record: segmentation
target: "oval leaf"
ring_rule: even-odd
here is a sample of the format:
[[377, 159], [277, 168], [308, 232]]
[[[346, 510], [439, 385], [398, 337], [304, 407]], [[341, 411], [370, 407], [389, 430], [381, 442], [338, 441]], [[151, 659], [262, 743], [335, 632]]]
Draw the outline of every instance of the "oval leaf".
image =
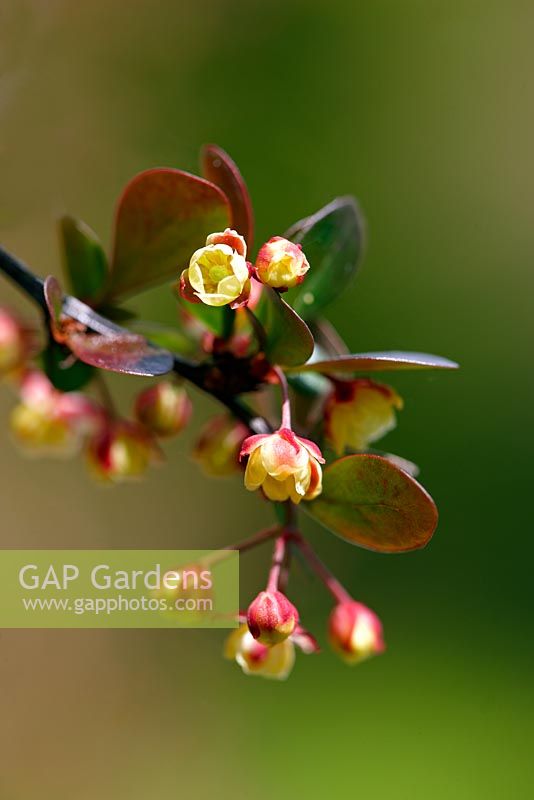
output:
[[458, 364], [446, 358], [429, 354], [412, 352], [390, 351], [388, 352], [377, 352], [343, 355], [325, 360], [311, 361], [298, 368], [299, 372], [309, 371], [323, 373], [346, 373], [417, 369], [458, 369]]
[[60, 234], [63, 250], [63, 263], [64, 271], [69, 287], [73, 293], [86, 301], [90, 301], [98, 296], [103, 287], [107, 277], [108, 271], [107, 259], [103, 249], [95, 233], [81, 221], [69, 216], [64, 216], [60, 221]]
[[378, 455], [350, 455], [335, 461], [324, 470], [323, 492], [317, 499], [307, 504], [307, 510], [325, 526], [346, 541], [377, 552], [392, 553], [413, 550], [425, 546], [432, 536], [437, 525], [438, 513], [433, 500], [418, 482], [388, 460]]
[[223, 149], [213, 144], [203, 146], [201, 153], [201, 159], [202, 173], [207, 179], [215, 184], [224, 192], [230, 204], [231, 212], [231, 226], [244, 237], [250, 251], [253, 246], [254, 221], [252, 205], [249, 193], [243, 178], [236, 164]]
[[142, 376], [155, 376], [165, 374], [173, 369], [173, 360], [170, 353], [151, 347], [142, 336], [131, 334], [119, 334], [104, 336], [98, 334], [72, 333], [67, 337], [67, 344], [69, 348], [82, 362], [98, 368], [116, 372]]
[[285, 234], [287, 238], [301, 245], [311, 267], [302, 285], [292, 299], [292, 304], [297, 312], [306, 320], [314, 319], [322, 309], [336, 298], [344, 289], [358, 268], [364, 244], [364, 221], [355, 199], [351, 197], [342, 197], [335, 200], [312, 216], [298, 222]]
[[226, 228], [230, 221], [230, 212], [227, 199], [221, 190], [210, 182], [182, 171], [168, 168], [147, 170], [134, 177], [126, 187], [119, 201], [116, 217], [115, 242], [110, 274], [105, 294], [107, 300], [140, 291], [150, 286], [177, 276], [187, 265], [193, 252], [204, 245], [208, 234]]
[[298, 315], [280, 296], [277, 292], [270, 288], [264, 286], [264, 291], [268, 304], [266, 325], [267, 340], [265, 351], [267, 357], [271, 363], [287, 366], [296, 366], [303, 363], [309, 359], [314, 347], [314, 341], [311, 332], [306, 324]]

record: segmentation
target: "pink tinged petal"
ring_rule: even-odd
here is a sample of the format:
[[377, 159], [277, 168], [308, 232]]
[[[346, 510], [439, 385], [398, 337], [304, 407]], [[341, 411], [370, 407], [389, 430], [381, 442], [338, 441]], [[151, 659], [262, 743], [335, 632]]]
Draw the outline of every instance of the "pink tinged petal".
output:
[[324, 464], [325, 460], [319, 447], [312, 441], [301, 437], [297, 437], [299, 443], [308, 450], [308, 451], [319, 463]]
[[240, 460], [246, 456], [251, 454], [255, 449], [263, 443], [263, 441], [269, 438], [270, 434], [258, 434], [247, 437], [244, 441], [239, 456]]
[[259, 450], [255, 450], [250, 457], [245, 470], [245, 486], [249, 491], [253, 491], [259, 488], [266, 478], [266, 472], [263, 465], [261, 457], [261, 453]]

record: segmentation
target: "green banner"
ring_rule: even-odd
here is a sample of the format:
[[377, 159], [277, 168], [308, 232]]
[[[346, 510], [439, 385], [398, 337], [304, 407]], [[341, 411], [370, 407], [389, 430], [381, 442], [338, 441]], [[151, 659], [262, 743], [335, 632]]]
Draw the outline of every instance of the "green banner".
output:
[[0, 554], [0, 628], [236, 628], [239, 608], [239, 555], [237, 551], [177, 550], [2, 550]]

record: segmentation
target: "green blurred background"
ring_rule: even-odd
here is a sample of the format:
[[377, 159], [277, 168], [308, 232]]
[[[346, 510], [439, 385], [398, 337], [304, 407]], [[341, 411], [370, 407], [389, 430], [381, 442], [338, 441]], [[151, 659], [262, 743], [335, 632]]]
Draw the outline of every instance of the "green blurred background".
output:
[[[125, 181], [142, 168], [165, 164], [195, 170], [200, 143], [217, 141], [235, 157], [253, 192], [260, 241], [343, 193], [356, 193], [368, 219], [370, 248], [356, 283], [331, 310], [331, 317], [354, 350], [415, 349], [446, 355], [462, 362], [459, 374], [405, 373], [391, 380], [406, 400], [399, 426], [384, 445], [422, 465], [421, 480], [437, 500], [442, 515], [437, 535], [424, 552], [386, 557], [351, 548], [308, 521], [305, 530], [357, 597], [377, 610], [384, 622], [389, 652], [356, 668], [345, 667], [326, 649], [320, 657], [300, 657], [290, 681], [281, 685], [242, 676], [237, 666], [221, 660], [222, 634], [203, 631], [2, 631], [0, 638], [2, 799], [137, 800], [155, 796], [284, 798], [352, 795], [371, 799], [526, 798], [532, 796], [532, 555], [531, 508], [533, 281], [534, 4], [525, 0], [451, 0], [163, 1], [4, 0], [0, 7], [0, 234], [2, 243], [43, 273], [59, 271], [55, 218], [66, 210], [83, 218], [108, 241], [113, 203]], [[268, 508], [234, 481], [207, 482], [188, 459], [192, 431], [168, 448], [168, 464], [141, 484], [104, 491], [89, 481], [80, 462], [22, 460], [15, 451], [4, 424], [0, 433], [0, 525], [3, 547], [211, 547], [241, 538], [270, 521]], [[329, 598], [300, 570], [291, 586], [302, 616], [323, 642]], [[255, 594], [265, 573], [269, 550], [242, 557], [242, 602]], [[164, 288], [143, 298], [144, 307], [173, 317], [173, 300]], [[1, 281], [0, 301], [26, 308], [23, 299]], [[128, 400], [136, 379], [116, 378], [114, 388]], [[197, 421], [214, 412], [212, 403], [196, 396]], [[6, 389], [0, 394], [0, 412], [5, 421], [13, 400]]]

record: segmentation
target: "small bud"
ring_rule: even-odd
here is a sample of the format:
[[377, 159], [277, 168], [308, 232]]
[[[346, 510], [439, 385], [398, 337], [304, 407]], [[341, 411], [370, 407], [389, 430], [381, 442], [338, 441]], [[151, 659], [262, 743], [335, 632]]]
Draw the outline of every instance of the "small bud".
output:
[[5, 375], [23, 366], [26, 360], [31, 356], [34, 349], [34, 331], [22, 323], [15, 314], [6, 309], [0, 308], [0, 376]]
[[168, 437], [176, 435], [185, 428], [191, 416], [192, 410], [192, 404], [185, 390], [181, 387], [167, 381], [163, 381], [142, 391], [136, 398], [135, 407], [135, 415], [138, 421], [144, 425], [156, 435], [160, 437]]
[[356, 664], [374, 655], [382, 653], [386, 648], [383, 640], [382, 625], [376, 614], [364, 605], [355, 601], [348, 601], [337, 605], [332, 611], [329, 621], [329, 638], [333, 649], [349, 664]]
[[293, 243], [281, 237], [277, 236], [272, 238], [261, 247], [256, 260], [255, 269], [255, 274], [258, 280], [271, 287], [284, 292], [302, 282], [310, 266], [300, 246]]
[[333, 392], [327, 400], [325, 408], [325, 433], [339, 456], [348, 448], [356, 450], [366, 450], [370, 444], [383, 436], [395, 427], [396, 423], [395, 409], [401, 410], [403, 406], [402, 398], [389, 386], [364, 378], [350, 381], [336, 381]]
[[293, 667], [295, 658], [295, 650], [293, 642], [288, 638], [279, 643], [269, 647], [261, 643], [254, 638], [246, 625], [242, 625], [231, 633], [225, 642], [224, 654], [226, 658], [237, 662], [246, 675], [258, 675], [269, 679], [284, 680], [288, 677]]
[[249, 630], [255, 639], [263, 644], [270, 646], [280, 643], [293, 633], [299, 619], [297, 610], [284, 594], [278, 591], [262, 591], [250, 605], [247, 612], [247, 622]]
[[181, 273], [179, 290], [180, 295], [189, 302], [202, 302], [210, 306], [220, 306], [229, 305], [233, 308], [237, 308], [247, 303], [250, 293], [249, 268], [244, 256], [245, 241], [235, 232], [228, 229], [221, 233], [212, 234], [208, 237], [206, 246], [195, 251], [192, 256], [188, 268]]
[[221, 415], [213, 418], [205, 425], [195, 446], [192, 454], [193, 458], [200, 466], [207, 475], [217, 477], [230, 475], [240, 471], [239, 454], [241, 446], [249, 431], [245, 425], [231, 417], [225, 415]]
[[268, 499], [277, 502], [283, 502], [289, 499], [297, 505], [302, 500], [312, 500], [322, 492], [322, 474], [321, 465], [324, 461], [320, 449], [311, 441], [295, 435], [291, 429], [283, 428], [272, 434], [261, 434], [248, 437], [243, 443], [240, 458], [249, 457], [245, 473], [245, 487], [251, 491], [261, 488]]
[[118, 482], [138, 478], [146, 471], [157, 451], [153, 441], [144, 429], [134, 423], [121, 420], [108, 423], [103, 429], [89, 441], [87, 451], [87, 459], [90, 470], [96, 478], [105, 481]]

